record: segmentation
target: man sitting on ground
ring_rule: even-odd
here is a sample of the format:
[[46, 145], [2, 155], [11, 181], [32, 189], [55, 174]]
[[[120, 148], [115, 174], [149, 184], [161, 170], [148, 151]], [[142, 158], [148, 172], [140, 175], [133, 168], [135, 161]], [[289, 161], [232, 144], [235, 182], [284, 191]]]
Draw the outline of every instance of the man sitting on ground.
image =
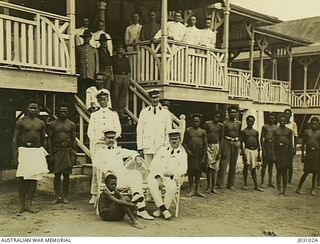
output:
[[130, 202], [129, 198], [125, 196], [121, 196], [120, 192], [116, 190], [117, 184], [117, 178], [114, 174], [110, 173], [104, 179], [106, 186], [100, 196], [98, 208], [100, 217], [105, 221], [122, 221], [127, 214], [130, 219], [131, 223], [135, 228], [143, 229], [145, 226], [140, 224], [136, 218], [134, 214], [137, 207], [135, 204]]

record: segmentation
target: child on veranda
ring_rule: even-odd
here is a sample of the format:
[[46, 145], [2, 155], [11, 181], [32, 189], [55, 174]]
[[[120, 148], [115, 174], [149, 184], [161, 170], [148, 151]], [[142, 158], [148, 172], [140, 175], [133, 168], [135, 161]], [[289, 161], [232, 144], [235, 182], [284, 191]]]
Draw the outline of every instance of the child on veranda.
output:
[[254, 182], [255, 187], [254, 189], [258, 191], [263, 191], [258, 185], [257, 181], [257, 177], [256, 170], [260, 166], [261, 162], [260, 151], [259, 138], [259, 134], [253, 127], [255, 120], [254, 116], [250, 115], [246, 118], [247, 127], [245, 129], [241, 131], [240, 136], [240, 146], [242, 154], [244, 166], [243, 165], [244, 186], [241, 188], [246, 190], [248, 189], [247, 184], [248, 169], [250, 168], [252, 178]]
[[100, 196], [98, 205], [99, 213], [100, 217], [105, 221], [122, 221], [127, 214], [130, 219], [131, 223], [135, 228], [141, 229], [145, 227], [145, 226], [139, 223], [134, 213], [136, 209], [136, 204], [130, 202], [129, 198], [125, 196], [121, 196], [120, 192], [116, 190], [117, 184], [117, 177], [113, 174], [109, 173], [105, 178], [105, 184], [106, 186]]

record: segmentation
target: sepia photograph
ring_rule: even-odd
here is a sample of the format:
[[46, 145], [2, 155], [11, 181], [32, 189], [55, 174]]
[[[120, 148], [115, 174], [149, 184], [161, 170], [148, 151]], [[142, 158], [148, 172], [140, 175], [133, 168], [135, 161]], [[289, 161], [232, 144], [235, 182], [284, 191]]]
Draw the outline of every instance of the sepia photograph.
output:
[[[293, 237], [294, 242], [320, 242], [320, 0], [29, 0], [0, 0], [0, 243], [48, 242], [71, 243], [73, 238], [97, 237], [102, 244], [109, 237], [209, 237], [206, 241], [221, 241], [229, 237], [244, 237], [249, 241], [262, 236], [264, 241], [278, 241], [283, 237]], [[168, 239], [169, 243], [183, 239]]]

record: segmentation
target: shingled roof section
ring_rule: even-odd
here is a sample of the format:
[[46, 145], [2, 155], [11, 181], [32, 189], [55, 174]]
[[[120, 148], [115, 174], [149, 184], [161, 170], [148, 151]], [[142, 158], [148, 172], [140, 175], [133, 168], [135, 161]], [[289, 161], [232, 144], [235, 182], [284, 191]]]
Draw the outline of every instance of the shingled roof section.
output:
[[290, 36], [306, 40], [308, 40], [314, 43], [320, 43], [320, 16], [316, 16], [318, 17], [313, 17], [307, 18], [288, 21], [268, 26], [264, 26], [260, 28], [272, 31], [281, 33]]

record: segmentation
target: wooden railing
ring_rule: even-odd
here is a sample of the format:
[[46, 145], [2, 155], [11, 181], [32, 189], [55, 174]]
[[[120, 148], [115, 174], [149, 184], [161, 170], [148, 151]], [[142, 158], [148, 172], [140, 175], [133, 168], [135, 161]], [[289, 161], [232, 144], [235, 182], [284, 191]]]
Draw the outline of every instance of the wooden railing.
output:
[[0, 10], [5, 14], [0, 14], [0, 65], [10, 65], [14, 66], [45, 70], [50, 70], [72, 74], [75, 74], [75, 69], [70, 55], [74, 55], [74, 49], [73, 40], [70, 29], [70, 18], [57, 15], [0, 1]]
[[[168, 42], [167, 57], [167, 75], [166, 79], [168, 83], [174, 83], [191, 86], [199, 87], [199, 86], [223, 89], [225, 83], [224, 74], [224, 64], [223, 66], [224, 51], [217, 49], [210, 49], [199, 46], [188, 45], [185, 43], [169, 40]], [[151, 43], [149, 42], [140, 42], [128, 47], [128, 55], [132, 69], [131, 78], [139, 83], [156, 83], [160, 82], [161, 54], [160, 39]]]
[[320, 107], [320, 91], [318, 90], [306, 90], [305, 94], [303, 90], [293, 90], [291, 93], [291, 106], [294, 107], [298, 108], [301, 107]]
[[255, 102], [261, 103], [284, 104], [290, 104], [289, 98], [290, 99], [289, 83], [284, 81], [280, 81], [267, 79], [255, 78], [251, 79], [249, 71], [239, 69], [229, 68], [228, 70], [229, 92], [229, 97], [233, 99], [242, 99], [251, 100]]
[[284, 104], [289, 104], [290, 102], [290, 96], [289, 83], [290, 82], [267, 79], [253, 78], [256, 82], [260, 81], [260, 102], [263, 103]]
[[229, 85], [228, 83], [229, 91], [229, 97], [234, 98], [246, 99], [250, 99], [250, 85], [251, 81], [250, 80], [250, 73], [249, 71], [232, 68], [228, 68], [228, 79]]
[[[129, 95], [128, 93], [127, 105], [125, 109], [127, 114], [128, 114], [133, 121], [138, 122], [138, 118], [140, 113], [143, 108], [150, 105], [147, 92], [137, 83], [131, 79], [130, 78]], [[175, 115], [171, 113], [174, 128], [180, 129], [181, 133], [181, 135], [183, 135], [186, 127], [185, 115], [180, 115], [180, 118], [176, 117]]]
[[75, 97], [75, 107], [79, 115], [79, 124], [77, 127], [77, 135], [76, 139], [78, 147], [89, 157], [90, 157], [90, 150], [88, 146], [89, 139], [87, 136], [87, 131], [86, 129], [89, 123], [90, 115], [90, 114], [87, 110], [84, 103], [83, 102], [76, 94]]

